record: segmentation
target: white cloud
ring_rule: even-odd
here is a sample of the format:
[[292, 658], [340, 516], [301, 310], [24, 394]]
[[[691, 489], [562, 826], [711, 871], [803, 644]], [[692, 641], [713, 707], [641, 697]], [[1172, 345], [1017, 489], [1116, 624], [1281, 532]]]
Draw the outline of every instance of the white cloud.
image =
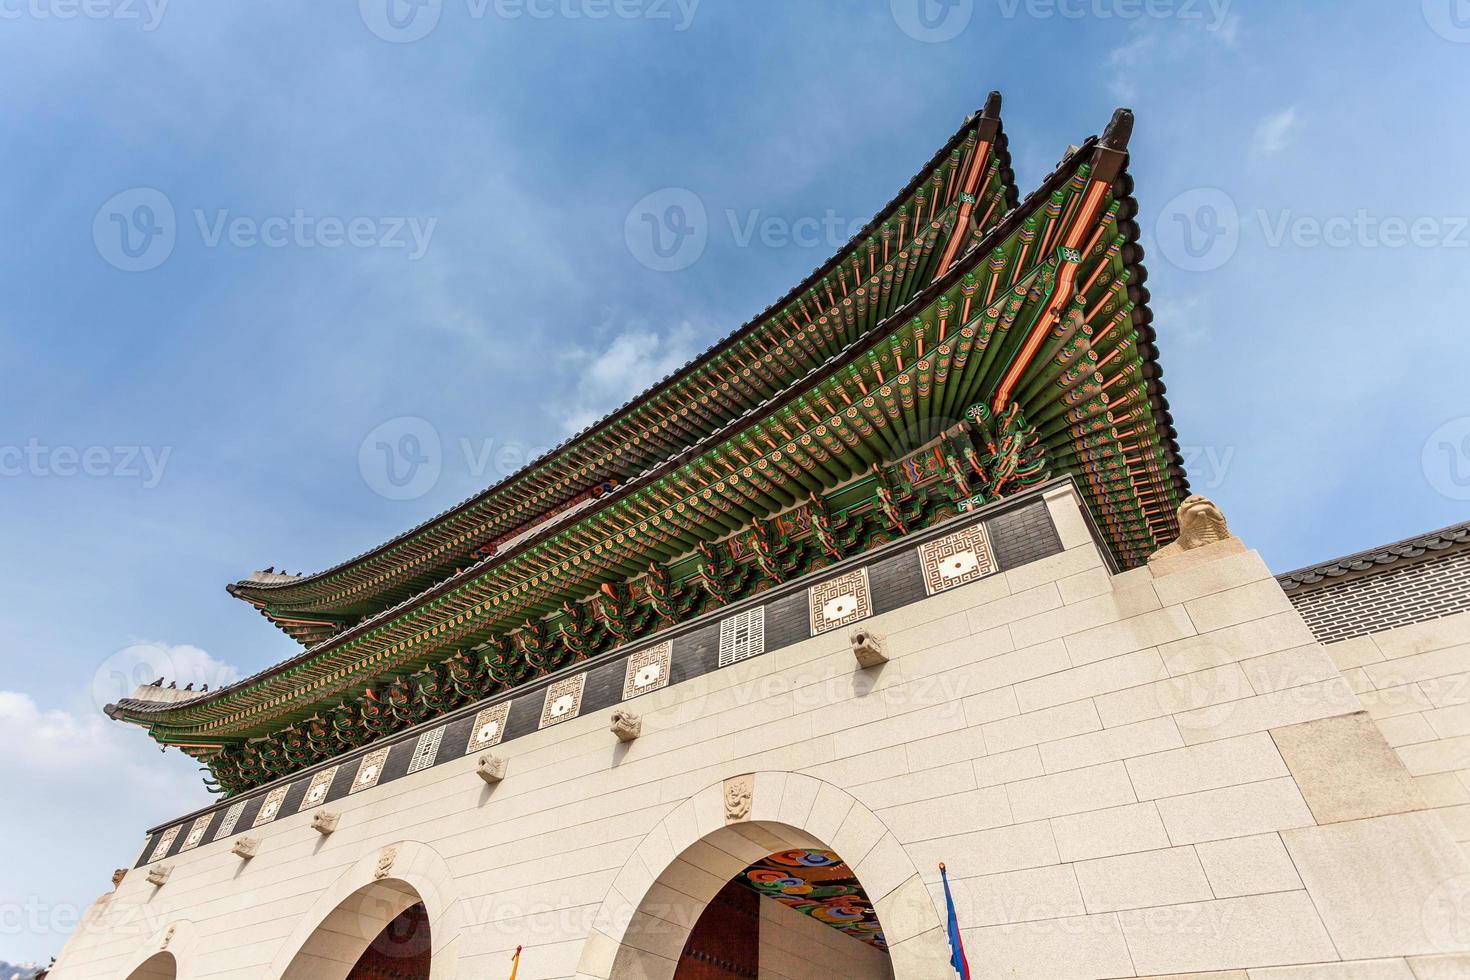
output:
[[1159, 34], [1149, 31], [1136, 34], [1133, 39], [1109, 52], [1106, 65], [1115, 72], [1109, 82], [1109, 87], [1114, 97], [1122, 102], [1131, 102], [1139, 96], [1135, 81], [1142, 67], [1158, 44]]
[[1269, 156], [1274, 155], [1284, 149], [1292, 132], [1297, 127], [1296, 107], [1289, 107], [1265, 117], [1258, 126], [1253, 137], [1252, 148], [1254, 153], [1260, 156]]
[[686, 323], [665, 331], [640, 325], [627, 327], [600, 350], [574, 346], [563, 352], [562, 359], [576, 371], [574, 386], [575, 396], [560, 406], [559, 419], [568, 432], [576, 432], [597, 421], [692, 359], [698, 351], [693, 327]]
[[1230, 11], [1231, 0], [1210, 0], [1196, 16], [1174, 20], [1146, 17], [1136, 21], [1128, 40], [1111, 50], [1104, 61], [1111, 75], [1106, 81], [1113, 97], [1123, 103], [1132, 103], [1143, 95], [1158, 94], [1168, 89], [1159, 89], [1154, 79], [1144, 80], [1146, 75], [1183, 64], [1198, 72], [1201, 61], [1211, 59], [1219, 50], [1236, 48], [1241, 28], [1240, 16]]
[[[210, 803], [199, 763], [174, 750], [163, 753], [141, 728], [112, 721], [90, 703], [64, 707], [39, 702], [31, 693], [6, 688], [0, 691], [0, 777], [9, 806], [0, 809], [0, 836], [29, 843], [7, 855], [5, 880], [0, 886], [0, 913], [15, 930], [1, 937], [0, 958], [44, 959], [58, 952], [93, 899], [108, 890], [110, 869], [132, 865], [147, 829]], [[215, 683], [239, 674], [198, 647], [145, 643], [133, 645], [107, 661], [99, 673], [132, 663], [137, 669], [166, 662], [177, 668], [177, 676]], [[92, 698], [107, 683], [94, 683]]]
[[93, 676], [92, 686], [93, 702], [99, 710], [109, 704], [131, 696], [139, 685], [150, 684], [162, 677], [165, 684], [176, 684], [180, 690], [192, 684], [196, 692], [206, 686], [213, 690], [239, 680], [241, 675], [237, 669], [216, 659], [203, 649], [188, 644], [174, 645], [140, 640], [113, 654], [99, 665]]

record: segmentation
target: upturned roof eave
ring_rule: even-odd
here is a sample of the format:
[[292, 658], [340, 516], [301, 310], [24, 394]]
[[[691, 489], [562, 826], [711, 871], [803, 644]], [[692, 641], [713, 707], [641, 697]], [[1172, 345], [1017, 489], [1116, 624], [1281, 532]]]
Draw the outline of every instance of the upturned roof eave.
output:
[[[626, 483], [571, 525], [547, 529], [518, 544], [514, 549], [490, 557], [381, 612], [334, 637], [259, 672], [179, 707], [197, 708], [326, 655], [338, 647], [403, 615], [408, 614], [459, 586], [515, 558], [542, 542], [546, 535], [569, 530], [618, 504], [653, 481], [675, 470], [712, 441], [726, 437], [722, 429], [657, 467]], [[1076, 168], [1098, 144], [1095, 136], [1067, 156], [1040, 187], [992, 229], [983, 239], [955, 260], [951, 269], [916, 293], [911, 299], [882, 322], [875, 332], [879, 336], [892, 331], [894, 323], [905, 323], [914, 310], [923, 308], [963, 276], [963, 259], [979, 252], [988, 252], [995, 242], [1012, 232], [1033, 209], [1041, 206], [1055, 188], [1065, 183]], [[793, 401], [806, 376], [787, 387], [784, 398], [763, 403], [758, 414], [762, 417]], [[176, 706], [150, 703], [129, 704], [129, 710], [148, 715], [152, 725]], [[844, 363], [872, 346], [872, 336], [855, 345], [841, 356]], [[750, 424], [745, 416], [732, 423]]]
[[[273, 676], [306, 664], [367, 631], [376, 628], [414, 610], [540, 543], [546, 534], [556, 533], [576, 526], [625, 500], [629, 495], [683, 464], [688, 457], [728, 431], [729, 425], [688, 448], [685, 452], [628, 482], [571, 525], [545, 530], [505, 553], [491, 557], [387, 609], [342, 634], [226, 688], [179, 706], [141, 702], [120, 702], [116, 718], [147, 726], [164, 723], [175, 711], [194, 708], [234, 694], [243, 688], [269, 680]], [[985, 237], [954, 260], [949, 270], [918, 291], [911, 299], [840, 355], [843, 360], [869, 347], [874, 339], [892, 331], [894, 323], [904, 323], [914, 309], [921, 309], [963, 274], [965, 258], [989, 249], [1017, 226], [1099, 146], [1095, 136], [1067, 156], [1020, 207], [1014, 208]], [[793, 399], [809, 374], [787, 386], [784, 399], [772, 398], [729, 424], [749, 426], [752, 413], [763, 417]], [[1158, 435], [1168, 446], [1176, 446], [1176, 437], [1161, 390], [1149, 397], [1157, 415], [1162, 416]], [[1177, 490], [1188, 490], [1181, 470], [1171, 474]], [[1146, 360], [1158, 376], [1157, 347], [1153, 347]]]
[[[1000, 95], [992, 91], [983, 109], [964, 123], [894, 197], [877, 212], [872, 220], [826, 261], [775, 302], [689, 362], [593, 424], [495, 484], [369, 550], [323, 570], [279, 582], [260, 582], [243, 579], [225, 586], [230, 595], [259, 606], [287, 604], [293, 601], [292, 593], [378, 557], [492, 497], [539, 470], [551, 466], [577, 446], [586, 443], [629, 414], [640, 404], [669, 392], [712, 359], [719, 356], [751, 334], [837, 269], [872, 232], [893, 216], [904, 202], [913, 195], [966, 139], [977, 118], [992, 118], [996, 125], [996, 141], [1003, 151], [1005, 144], [1004, 128], [999, 117]], [[1007, 182], [1008, 203], [1013, 209], [1019, 194], [1013, 180]]]

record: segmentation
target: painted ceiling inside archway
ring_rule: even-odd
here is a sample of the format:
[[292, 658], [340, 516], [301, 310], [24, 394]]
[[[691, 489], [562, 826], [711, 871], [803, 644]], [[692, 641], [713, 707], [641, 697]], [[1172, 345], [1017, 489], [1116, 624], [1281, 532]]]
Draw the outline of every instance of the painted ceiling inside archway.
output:
[[748, 867], [737, 880], [761, 894], [878, 949], [887, 950], [887, 944], [871, 902], [850, 867], [834, 851], [795, 849], [775, 853]]

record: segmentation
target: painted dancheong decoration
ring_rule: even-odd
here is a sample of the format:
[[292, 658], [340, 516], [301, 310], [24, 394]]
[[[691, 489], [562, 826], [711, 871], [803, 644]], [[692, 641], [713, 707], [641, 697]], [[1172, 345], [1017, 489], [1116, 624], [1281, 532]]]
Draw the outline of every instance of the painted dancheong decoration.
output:
[[[146, 687], [108, 711], [202, 761], [216, 791], [233, 796], [623, 646], [1053, 478], [1072, 475], [1119, 566], [1135, 567], [1178, 534], [1177, 510], [1188, 493], [1157, 362], [1127, 155], [1132, 115], [1120, 109], [1102, 136], [1083, 141], [1025, 201], [1020, 201], [994, 94], [864, 231], [767, 311], [634, 400], [515, 475], [393, 540], [326, 571], [308, 575], [258, 573], [228, 588], [304, 645], [294, 657], [241, 682], [189, 698], [154, 698]], [[934, 556], [926, 579], [932, 592], [986, 574], [992, 558], [983, 538]], [[815, 620], [824, 629], [847, 625], [861, 590], [826, 596]], [[667, 662], [654, 657], [629, 684], [640, 691], [667, 684]], [[577, 716], [575, 704], [542, 724]]]
[[737, 880], [758, 893], [879, 949], [888, 949], [871, 902], [850, 867], [833, 851], [800, 849], [777, 852], [747, 868]]

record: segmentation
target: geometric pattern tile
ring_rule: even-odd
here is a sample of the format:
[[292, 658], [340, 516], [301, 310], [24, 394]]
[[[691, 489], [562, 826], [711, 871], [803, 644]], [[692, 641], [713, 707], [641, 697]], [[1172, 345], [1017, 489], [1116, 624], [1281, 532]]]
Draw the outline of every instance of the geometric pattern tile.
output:
[[420, 736], [416, 743], [411, 761], [407, 771], [411, 774], [432, 766], [437, 756], [446, 726], [442, 726]]
[[498, 744], [503, 736], [510, 706], [510, 702], [503, 702], [489, 708], [484, 709], [476, 716], [465, 752], [467, 754]]
[[200, 844], [210, 822], [211, 814], [207, 814], [197, 818], [192, 824], [180, 849], [180, 853], [192, 849]]
[[868, 617], [872, 614], [871, 597], [867, 568], [865, 567], [812, 586], [809, 590], [809, 606], [811, 631], [814, 636]]
[[721, 620], [718, 654], [718, 665], [722, 668], [765, 652], [765, 605], [760, 605]]
[[243, 812], [246, 801], [241, 799], [235, 803], [226, 811], [225, 816], [217, 833], [217, 839], [221, 839], [232, 834]]
[[539, 727], [544, 728], [576, 717], [579, 712], [587, 674], [581, 673], [554, 683], [548, 688], [540, 721]]
[[389, 754], [389, 748], [385, 747], [374, 751], [363, 758], [360, 763], [352, 785], [349, 791], [349, 795], [372, 787], [376, 785], [380, 777]]
[[670, 676], [672, 642], [665, 641], [635, 654], [628, 660], [622, 697], [626, 700], [668, 686]]
[[159, 839], [149, 858], [150, 863], [156, 861], [164, 857], [180, 832], [180, 826], [175, 826], [166, 831]]
[[929, 595], [978, 580], [996, 571], [996, 565], [984, 523], [976, 523], [961, 530], [921, 545], [918, 550], [926, 590]]
[[312, 779], [301, 805], [302, 808], [318, 805], [325, 801], [333, 780], [340, 766], [333, 766], [316, 774]]
[[[1007, 550], [1008, 563], [1024, 564], [1060, 552], [1055, 536], [1024, 551], [1024, 559], [1015, 559], [1017, 542], [1025, 537], [1007, 526], [998, 529], [997, 545], [991, 541], [987, 524], [977, 523], [915, 547], [908, 554], [917, 552], [927, 593], [931, 595], [999, 572], [996, 546]], [[581, 715], [586, 673], [559, 681], [546, 691], [510, 693], [510, 698], [477, 713], [463, 753], [467, 755], [503, 742], [512, 706], [518, 704], [517, 712], [537, 710], [534, 699], [540, 699], [540, 728]], [[904, 605], [918, 598], [908, 591], [895, 596], [886, 580], [874, 584], [865, 568], [830, 579], [808, 589], [809, 628], [814, 635], [874, 614], [875, 588], [885, 592], [890, 605]], [[382, 748], [357, 763], [349, 793], [427, 769], [438, 762], [447, 728], [462, 722], [446, 722], [417, 736], [407, 766], [388, 773]], [[758, 604], [741, 612], [724, 616], [718, 627], [718, 668], [766, 653], [765, 604]], [[625, 656], [623, 699], [627, 700], [672, 684], [672, 642], [666, 641]], [[263, 798], [254, 795], [218, 804], [224, 815], [211, 839], [221, 840], [237, 833], [252, 800], [260, 804], [252, 826], [262, 826], [278, 818], [292, 784], [274, 786]], [[149, 852], [148, 862], [159, 859], [187, 832], [185, 849], [200, 845], [209, 833], [207, 822], [200, 832], [199, 818], [169, 829]], [[314, 776], [302, 808], [326, 802], [336, 768]], [[684, 665], [685, 671], [697, 676], [716, 667], [701, 658]], [[780, 646], [797, 641], [788, 629], [781, 629]]]
[[276, 818], [289, 788], [289, 783], [275, 788], [266, 796], [252, 826], [258, 826], [270, 822]]

